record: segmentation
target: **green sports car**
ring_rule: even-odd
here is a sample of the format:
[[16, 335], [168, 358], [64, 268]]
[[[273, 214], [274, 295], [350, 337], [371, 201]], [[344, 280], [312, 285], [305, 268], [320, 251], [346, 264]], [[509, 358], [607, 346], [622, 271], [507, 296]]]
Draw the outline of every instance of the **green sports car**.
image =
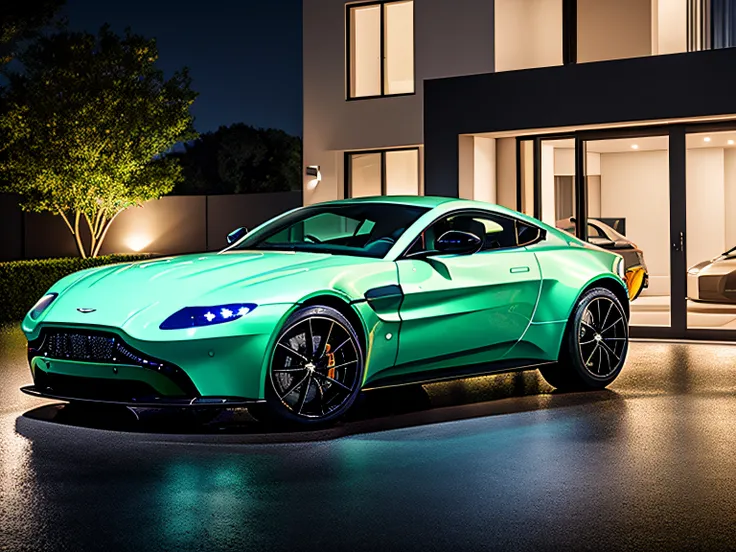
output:
[[80, 403], [104, 403], [136, 407], [189, 406], [248, 407], [261, 416], [288, 423], [309, 424], [331, 422], [349, 410], [361, 390], [538, 367], [546, 381], [558, 389], [598, 389], [609, 385], [621, 371], [627, 354], [629, 305], [621, 257], [509, 209], [487, 203], [439, 197], [378, 197], [329, 202], [292, 210], [248, 232], [240, 229], [227, 238], [232, 244], [222, 252], [171, 257], [83, 270], [57, 282], [22, 321], [34, 384], [22, 390], [29, 394]]

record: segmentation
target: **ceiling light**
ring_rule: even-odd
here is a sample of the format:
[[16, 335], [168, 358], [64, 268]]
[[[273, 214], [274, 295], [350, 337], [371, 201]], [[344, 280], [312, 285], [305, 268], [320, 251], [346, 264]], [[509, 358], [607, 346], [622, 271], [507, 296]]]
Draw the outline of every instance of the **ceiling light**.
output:
[[730, 145], [734, 145], [735, 141], [734, 143], [734, 140], [728, 140], [727, 144]]
[[631, 148], [635, 150], [639, 149], [639, 148], [638, 144], [633, 144], [632, 143]]
[[704, 140], [706, 142], [711, 142], [711, 138], [709, 137], [705, 137]]

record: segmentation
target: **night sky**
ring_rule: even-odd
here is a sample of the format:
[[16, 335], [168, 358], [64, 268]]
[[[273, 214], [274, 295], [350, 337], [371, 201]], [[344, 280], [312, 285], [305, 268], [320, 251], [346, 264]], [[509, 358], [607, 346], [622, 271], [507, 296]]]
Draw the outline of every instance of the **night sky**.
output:
[[195, 116], [195, 127], [200, 132], [216, 130], [219, 126], [242, 122], [256, 126], [280, 128], [290, 133], [302, 135], [302, 53], [301, 0], [211, 0], [178, 2], [158, 0], [68, 0], [63, 13], [72, 29], [94, 32], [106, 21], [119, 33], [128, 25], [136, 33], [157, 39], [159, 51], [159, 66], [168, 74], [183, 66], [190, 68], [194, 88], [200, 94], [192, 109]]

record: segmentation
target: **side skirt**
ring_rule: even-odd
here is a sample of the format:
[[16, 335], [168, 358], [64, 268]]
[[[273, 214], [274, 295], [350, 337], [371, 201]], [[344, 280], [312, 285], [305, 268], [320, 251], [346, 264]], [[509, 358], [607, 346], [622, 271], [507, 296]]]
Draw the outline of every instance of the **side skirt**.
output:
[[435, 370], [428, 373], [413, 373], [405, 375], [378, 378], [362, 389], [363, 391], [408, 385], [425, 384], [490, 375], [538, 369], [540, 367], [555, 364], [555, 362], [540, 362], [539, 360], [519, 359], [510, 360], [470, 365], [462, 367], [450, 369]]

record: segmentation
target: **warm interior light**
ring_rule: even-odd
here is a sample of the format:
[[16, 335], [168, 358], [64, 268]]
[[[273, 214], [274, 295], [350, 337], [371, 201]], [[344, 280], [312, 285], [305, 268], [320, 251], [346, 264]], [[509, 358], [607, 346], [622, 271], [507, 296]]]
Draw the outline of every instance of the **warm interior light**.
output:
[[141, 251], [151, 244], [153, 240], [149, 236], [141, 234], [134, 234], [129, 236], [128, 236], [125, 242], [128, 248], [135, 252], [139, 252]]
[[637, 150], [638, 148], [639, 150], [639, 146], [637, 144], [633, 144], [632, 146], [631, 144], [631, 149]]
[[727, 144], [730, 145], [734, 145], [735, 141], [734, 143], [734, 140], [728, 140]]
[[710, 142], [711, 140], [711, 138], [709, 137], [705, 137], [704, 140], [706, 142]]

